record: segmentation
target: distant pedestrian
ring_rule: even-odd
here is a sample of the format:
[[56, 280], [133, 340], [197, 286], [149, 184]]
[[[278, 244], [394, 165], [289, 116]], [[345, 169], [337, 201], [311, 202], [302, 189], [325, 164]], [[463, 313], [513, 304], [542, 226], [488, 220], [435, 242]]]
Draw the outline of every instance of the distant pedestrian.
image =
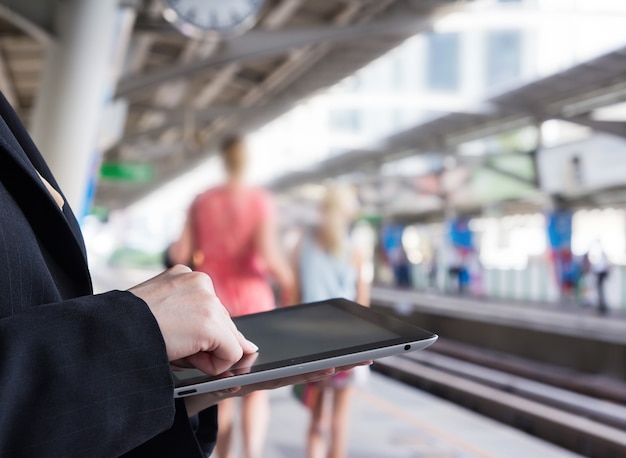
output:
[[610, 269], [610, 264], [607, 256], [600, 242], [596, 241], [591, 248], [589, 254], [589, 259], [591, 266], [591, 271], [596, 278], [597, 300], [598, 313], [605, 314], [608, 312], [605, 295], [605, 283], [609, 275]]
[[434, 249], [430, 257], [428, 265], [428, 287], [436, 290], [438, 287], [437, 280], [438, 282], [438, 250]]

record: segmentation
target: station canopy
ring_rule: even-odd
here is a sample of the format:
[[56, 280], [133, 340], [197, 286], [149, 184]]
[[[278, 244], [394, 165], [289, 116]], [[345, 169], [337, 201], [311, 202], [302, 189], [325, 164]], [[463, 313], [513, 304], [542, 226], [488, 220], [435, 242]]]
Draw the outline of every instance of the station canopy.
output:
[[[120, 5], [134, 10], [136, 15], [123, 72], [116, 87], [114, 98], [127, 104], [127, 116], [123, 135], [107, 148], [103, 157], [106, 173], [137, 178], [135, 182], [103, 181], [99, 184], [96, 203], [109, 208], [124, 207], [169, 180], [191, 169], [215, 151], [215, 147], [226, 133], [250, 131], [272, 120], [318, 90], [331, 86], [396, 46], [407, 38], [431, 27], [433, 18], [463, 2], [439, 0], [314, 0], [268, 0], [256, 27], [244, 35], [220, 42], [192, 39], [180, 33], [163, 19], [163, 3], [157, 0], [123, 0]], [[3, 0], [0, 5], [0, 88], [27, 123], [38, 89], [46, 46], [54, 41], [54, 0]]]
[[[395, 206], [404, 190], [412, 201], [406, 210], [411, 214], [394, 216], [409, 218], [431, 214], [440, 221], [446, 202], [461, 210], [481, 212], [485, 205], [510, 203], [508, 212], [533, 212], [552, 205], [539, 183], [540, 179], [535, 160], [540, 144], [540, 126], [544, 121], [557, 120], [575, 124], [599, 133], [626, 139], [626, 123], [625, 119], [601, 120], [594, 114], [607, 107], [622, 106], [626, 100], [626, 47], [617, 49], [562, 71], [502, 92], [463, 111], [438, 114], [427, 120], [384, 138], [373, 147], [347, 151], [317, 163], [306, 170], [283, 175], [272, 182], [273, 190], [284, 192], [293, 192], [307, 183], [318, 183], [333, 178], [342, 178], [359, 186], [364, 200], [370, 200], [379, 208]], [[507, 138], [530, 132], [533, 138], [528, 149], [500, 147], [501, 151], [485, 151], [486, 139], [498, 138], [500, 144], [507, 142]], [[417, 157], [436, 158], [429, 172], [415, 175], [402, 173], [407, 167], [403, 161]], [[572, 205], [598, 205], [611, 203], [611, 197], [596, 192], [571, 201]], [[478, 140], [483, 140], [481, 154], [464, 154], [467, 146]], [[615, 195], [615, 203], [623, 202], [623, 186], [617, 190], [605, 190]], [[396, 164], [392, 175], [381, 173], [384, 165]], [[568, 173], [564, 170], [555, 173]]]
[[[432, 30], [437, 20], [474, 2], [435, 0], [269, 0], [256, 27], [245, 34], [222, 42], [196, 40], [183, 35], [163, 19], [163, 3], [157, 0], [121, 0], [120, 5], [133, 11], [134, 21], [122, 73], [116, 85], [113, 100], [123, 103], [127, 115], [122, 132], [103, 152], [103, 173], [123, 179], [99, 181], [95, 204], [111, 209], [124, 207], [198, 165], [212, 155], [223, 136], [231, 132], [251, 132], [286, 113], [303, 100], [345, 79], [418, 33]], [[304, 169], [278, 177], [270, 183], [273, 189], [287, 194], [309, 183], [317, 183], [328, 178], [346, 177], [360, 188], [362, 199], [373, 205], [384, 206], [385, 186], [392, 200], [396, 189], [404, 187], [409, 195], [421, 194], [424, 208], [412, 211], [442, 211], [446, 198], [459, 207], [520, 196], [543, 205], [532, 148], [502, 157], [464, 155], [464, 147], [478, 140], [535, 127], [547, 120], [562, 120], [620, 137], [626, 137], [626, 124], [622, 121], [601, 121], [592, 116], [595, 110], [626, 101], [626, 48], [622, 48], [554, 74], [530, 81], [488, 97], [474, 107], [436, 115], [388, 136], [367, 148], [342, 151]], [[28, 124], [38, 89], [46, 48], [54, 41], [53, 0], [0, 0], [0, 88]], [[418, 177], [389, 177], [380, 173], [383, 167], [416, 156], [435, 156], [433, 171]], [[468, 176], [483, 184], [484, 199], [463, 202]]]

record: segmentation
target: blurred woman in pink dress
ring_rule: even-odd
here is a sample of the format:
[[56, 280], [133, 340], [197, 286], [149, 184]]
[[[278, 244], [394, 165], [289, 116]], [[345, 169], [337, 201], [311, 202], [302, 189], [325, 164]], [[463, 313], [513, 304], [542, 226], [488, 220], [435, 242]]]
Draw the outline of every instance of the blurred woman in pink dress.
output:
[[[273, 199], [267, 191], [244, 184], [247, 155], [246, 145], [242, 137], [231, 137], [224, 142], [221, 149], [221, 155], [227, 174], [227, 179], [224, 185], [210, 189], [196, 197], [192, 204], [180, 239], [169, 248], [169, 258], [176, 263], [193, 264], [194, 269], [209, 274], [214, 284], [216, 294], [232, 316], [236, 316], [265, 311], [275, 308], [274, 294], [268, 281], [270, 274], [280, 287], [283, 303], [292, 303], [294, 277], [278, 243]], [[249, 458], [261, 458], [269, 417], [269, 399], [266, 391], [257, 391], [243, 398], [241, 416], [244, 457]], [[219, 458], [233, 458], [232, 442], [235, 399], [227, 399], [218, 405], [219, 430], [216, 449]]]

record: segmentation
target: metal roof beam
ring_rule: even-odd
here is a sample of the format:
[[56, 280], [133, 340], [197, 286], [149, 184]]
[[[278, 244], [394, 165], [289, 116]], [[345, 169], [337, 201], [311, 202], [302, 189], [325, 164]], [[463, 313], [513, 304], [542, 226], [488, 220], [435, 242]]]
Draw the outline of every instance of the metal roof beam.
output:
[[592, 119], [586, 116], [575, 116], [571, 117], [559, 117], [558, 119], [574, 123], [591, 128], [594, 130], [614, 135], [619, 137], [626, 138], [626, 122], [612, 121], [600, 121]]
[[520, 183], [537, 190], [537, 183], [532, 179], [527, 178], [497, 166], [491, 163], [487, 162], [482, 165], [482, 167], [490, 171], [506, 177]]
[[[132, 142], [140, 139], [157, 135], [175, 126], [180, 126], [191, 120], [196, 123], [210, 121], [221, 116], [238, 114], [244, 111], [248, 114], [257, 113], [262, 113], [268, 109], [268, 105], [255, 106], [251, 107], [234, 106], [214, 106], [206, 109], [200, 110], [169, 109], [165, 107], [154, 107], [154, 111], [169, 114], [166, 124], [148, 129], [134, 131], [126, 134], [117, 145]], [[276, 101], [269, 105], [272, 107], [283, 107], [287, 104], [291, 104], [291, 101]]]
[[[199, 109], [207, 108], [228, 86], [240, 70], [240, 62], [233, 62], [220, 69], [208, 84], [207, 84], [194, 96], [192, 104], [194, 108]], [[283, 0], [266, 16], [262, 23], [265, 28], [271, 30], [278, 28], [287, 21], [300, 5], [303, 0]], [[196, 149], [204, 143], [202, 134], [203, 130], [198, 132], [194, 123], [195, 119], [186, 115], [184, 125], [190, 129], [185, 129], [183, 133], [184, 140], [192, 144], [191, 149]], [[180, 93], [181, 96], [179, 102], [183, 100], [190, 88], [189, 79], [183, 82], [185, 90]], [[165, 131], [161, 137], [161, 141], [165, 139], [168, 133], [172, 134], [169, 140], [177, 138], [174, 130], [164, 129]], [[200, 55], [199, 58], [207, 58], [217, 50], [217, 46], [213, 46], [211, 54]]]
[[117, 88], [117, 97], [130, 95], [174, 79], [190, 77], [208, 69], [240, 61], [247, 61], [284, 53], [292, 49], [324, 43], [334, 43], [381, 35], [389, 35], [400, 36], [418, 32], [424, 29], [425, 20], [413, 14], [344, 27], [325, 27], [263, 31], [252, 31], [229, 42], [223, 53], [193, 62], [160, 70], [137, 76], [130, 76], [121, 80]]
[[295, 13], [299, 9], [303, 2], [303, 0], [284, 0], [275, 7], [265, 19], [263, 24], [264, 28], [271, 30], [277, 29], [283, 26]]
[[[227, 106], [213, 106], [209, 108], [201, 110], [193, 110], [175, 109], [150, 105], [137, 107], [153, 111], [157, 113], [162, 113], [168, 116], [167, 124], [148, 129], [138, 130], [128, 133], [113, 147], [117, 147], [150, 137], [158, 135], [175, 126], [183, 126], [186, 122], [199, 123], [210, 121], [220, 117], [241, 114], [242, 112], [249, 116], [256, 116], [275, 111], [283, 112], [292, 107], [298, 101], [290, 98], [278, 98], [267, 104], [244, 107], [235, 105]], [[179, 149], [179, 145], [170, 145], [171, 153], [175, 153]]]
[[[240, 67], [238, 62], [233, 62], [220, 70], [215, 76], [210, 83], [206, 85], [194, 99], [194, 106], [197, 108], [203, 108], [208, 106], [231, 81], [239, 71]], [[281, 27], [284, 23], [288, 21], [291, 17], [302, 4], [302, 0], [284, 0], [274, 8], [263, 21], [262, 26], [267, 30], [275, 30]]]
[[[328, 51], [328, 44], [295, 49], [291, 51], [283, 62], [260, 83], [246, 93], [240, 100], [242, 107], [251, 107], [268, 97], [272, 92], [294, 80], [315, 65]], [[277, 16], [286, 21], [284, 10], [294, 11], [294, 5], [302, 0], [284, 0], [263, 23], [268, 28], [275, 28], [282, 25], [275, 20]], [[345, 6], [330, 22], [335, 25], [345, 25], [352, 21], [361, 9], [361, 4], [351, 4]], [[228, 125], [238, 121], [231, 118], [226, 117], [200, 131], [202, 137], [209, 138], [217, 134], [221, 130], [232, 128]], [[240, 130], [241, 126], [237, 125], [236, 130]], [[237, 64], [230, 64], [227, 68]]]
[[42, 44], [46, 45], [53, 41], [55, 35], [53, 22], [55, 5], [53, 0], [0, 0], [0, 17], [6, 20], [22, 30], [34, 38]]

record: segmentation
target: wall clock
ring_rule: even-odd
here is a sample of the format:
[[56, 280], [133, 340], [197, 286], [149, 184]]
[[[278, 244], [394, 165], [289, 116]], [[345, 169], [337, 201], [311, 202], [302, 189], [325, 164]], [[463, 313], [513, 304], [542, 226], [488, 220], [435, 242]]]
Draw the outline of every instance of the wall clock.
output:
[[165, 19], [174, 25], [184, 34], [198, 38], [221, 39], [231, 37], [245, 32], [254, 26], [265, 3], [265, 0], [163, 0], [165, 4], [164, 15]]

